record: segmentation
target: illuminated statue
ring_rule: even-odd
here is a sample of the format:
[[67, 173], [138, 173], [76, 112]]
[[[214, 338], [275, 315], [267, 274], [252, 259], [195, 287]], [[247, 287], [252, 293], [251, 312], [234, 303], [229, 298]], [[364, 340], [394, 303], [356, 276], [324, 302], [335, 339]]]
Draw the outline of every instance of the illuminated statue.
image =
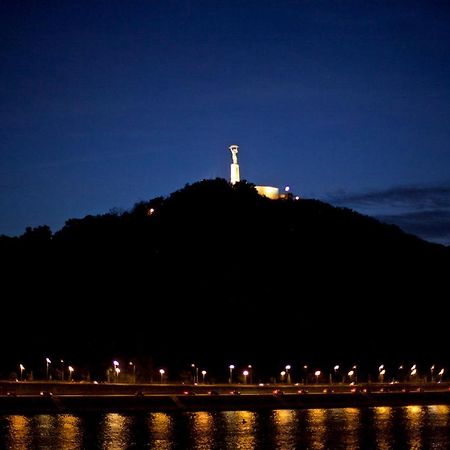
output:
[[231, 175], [231, 184], [235, 184], [235, 183], [240, 181], [239, 167], [237, 158], [238, 148], [240, 148], [236, 145], [231, 145], [229, 148], [232, 154]]
[[238, 150], [238, 146], [236, 145], [231, 145], [229, 148], [232, 154], [232, 160], [233, 164], [238, 164], [237, 156]]

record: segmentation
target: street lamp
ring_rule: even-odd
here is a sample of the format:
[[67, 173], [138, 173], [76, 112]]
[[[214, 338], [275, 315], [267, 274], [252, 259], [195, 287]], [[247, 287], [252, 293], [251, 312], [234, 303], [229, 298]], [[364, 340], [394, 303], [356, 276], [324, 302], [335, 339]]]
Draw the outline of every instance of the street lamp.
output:
[[202, 370], [202, 381], [204, 385], [205, 383], [205, 377], [207, 372], [206, 370]]
[[350, 370], [348, 373], [348, 375], [351, 383], [352, 381], [353, 383], [353, 377], [355, 373], [354, 370]]
[[244, 380], [244, 384], [247, 384], [247, 376], [249, 375], [249, 371], [248, 370], [244, 370], [243, 372]]
[[338, 379], [337, 374], [340, 367], [339, 365], [335, 365], [334, 368], [335, 377], [335, 381], [336, 383]]
[[357, 375], [357, 367], [355, 364], [352, 368], [354, 372], [355, 381], [356, 383], [358, 382]]
[[64, 381], [64, 360], [62, 359], [60, 360], [61, 364], [61, 380]]
[[304, 383], [302, 383], [306, 385], [308, 380], [308, 373], [307, 375], [308, 366], [306, 365], [303, 366], [304, 372]]
[[116, 382], [118, 382], [118, 378], [120, 371], [119, 367], [117, 366], [119, 366], [119, 362], [117, 360], [113, 360], [114, 372], [115, 372]]
[[26, 368], [22, 365], [24, 364], [19, 364], [20, 372], [20, 381], [23, 381], [23, 373], [25, 369]]
[[48, 381], [49, 378], [49, 364], [51, 364], [51, 361], [47, 356], [46, 361], [46, 377]]
[[403, 364], [402, 364], [398, 367], [399, 381], [401, 382], [405, 381], [405, 377], [403, 372], [404, 368]]
[[291, 365], [286, 365], [285, 368], [286, 369], [287, 383], [289, 384], [291, 383], [291, 379], [290, 374]]
[[196, 382], [196, 367], [194, 363], [191, 364], [192, 372], [192, 376], [193, 384], [197, 383]]
[[316, 370], [314, 373], [314, 374], [316, 377], [316, 383], [319, 384], [319, 379], [321, 373], [323, 373], [319, 370]]
[[69, 373], [69, 381], [72, 381], [72, 377], [74, 370], [74, 368], [73, 367], [69, 365], [68, 367]]
[[229, 384], [232, 384], [232, 377], [233, 369], [236, 367], [232, 364], [230, 365], [229, 366], [229, 372], [230, 370], [229, 377]]
[[160, 374], [160, 381], [161, 385], [163, 383], [163, 379], [165, 372], [164, 368], [159, 370]]
[[320, 370], [316, 370], [314, 374], [315, 374], [316, 378], [316, 384], [318, 384], [320, 375], [321, 375], [321, 371]]
[[430, 369], [431, 377], [431, 382], [435, 381], [434, 380], [434, 375], [435, 365], [433, 364]]
[[384, 377], [385, 373], [384, 364], [382, 364], [378, 367], [379, 375], [379, 381], [382, 382], [384, 381]]
[[132, 366], [133, 374], [133, 383], [136, 383], [136, 370], [135, 365], [134, 363], [130, 361], [129, 364], [129, 366]]
[[284, 382], [284, 378], [286, 374], [286, 373], [285, 371], [281, 371], [280, 374], [281, 378], [280, 376], [280, 381], [283, 382]]
[[198, 370], [199, 370], [197, 366], [193, 363], [191, 365], [193, 372], [193, 384], [199, 383], [198, 382]]
[[438, 374], [440, 378], [439, 379], [439, 383], [442, 382], [443, 375], [445, 370], [443, 367], [439, 372]]

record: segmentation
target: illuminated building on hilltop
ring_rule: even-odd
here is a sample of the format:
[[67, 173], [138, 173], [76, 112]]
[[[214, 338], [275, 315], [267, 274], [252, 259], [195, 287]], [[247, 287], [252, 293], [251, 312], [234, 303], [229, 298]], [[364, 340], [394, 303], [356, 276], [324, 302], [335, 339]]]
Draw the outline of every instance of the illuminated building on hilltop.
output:
[[[279, 188], [271, 186], [255, 186], [256, 189], [259, 195], [264, 196], [270, 199], [290, 198], [292, 195], [289, 191], [289, 187], [287, 186], [284, 193], [280, 194], [279, 192]], [[230, 179], [231, 184], [235, 184], [235, 183], [240, 181], [240, 177], [239, 166], [237, 158], [238, 149], [239, 149], [238, 145], [231, 145], [229, 148], [232, 154], [231, 174]]]

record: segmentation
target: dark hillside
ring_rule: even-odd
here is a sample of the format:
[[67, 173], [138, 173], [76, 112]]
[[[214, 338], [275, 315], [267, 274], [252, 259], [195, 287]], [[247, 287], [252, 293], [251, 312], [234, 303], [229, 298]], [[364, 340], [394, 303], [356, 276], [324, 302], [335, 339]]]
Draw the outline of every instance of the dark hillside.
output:
[[[215, 179], [188, 185], [165, 199], [159, 198], [137, 204], [131, 211], [68, 220], [64, 228], [52, 235], [47, 227], [32, 228], [19, 238], [1, 238], [3, 327], [1, 331], [6, 367], [22, 359], [42, 359], [48, 353], [102, 370], [112, 358], [121, 356], [181, 368], [193, 360], [212, 367], [224, 368], [230, 361], [250, 361], [271, 367], [288, 360], [333, 364], [338, 360], [368, 362], [414, 360], [428, 361], [448, 355], [444, 314], [450, 259], [448, 248], [426, 242], [368, 217], [314, 200], [269, 200], [258, 195], [252, 185], [242, 182], [232, 187], [225, 180]], [[418, 307], [412, 306], [414, 298], [418, 298]]]

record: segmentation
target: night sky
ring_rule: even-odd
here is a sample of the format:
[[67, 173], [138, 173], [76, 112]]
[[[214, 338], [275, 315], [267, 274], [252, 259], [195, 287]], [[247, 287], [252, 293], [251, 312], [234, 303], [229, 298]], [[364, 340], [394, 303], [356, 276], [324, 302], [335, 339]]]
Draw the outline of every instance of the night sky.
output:
[[135, 202], [170, 193], [202, 178], [229, 177], [230, 144], [239, 144], [240, 177], [256, 184], [289, 185], [295, 194], [354, 209], [395, 224], [428, 240], [450, 244], [450, 4], [446, 1], [349, 1], [243, 0], [29, 1], [3, 0], [0, 9], [0, 234], [19, 235], [29, 226], [49, 225], [55, 232], [70, 218], [106, 213], [112, 208], [129, 209]]

